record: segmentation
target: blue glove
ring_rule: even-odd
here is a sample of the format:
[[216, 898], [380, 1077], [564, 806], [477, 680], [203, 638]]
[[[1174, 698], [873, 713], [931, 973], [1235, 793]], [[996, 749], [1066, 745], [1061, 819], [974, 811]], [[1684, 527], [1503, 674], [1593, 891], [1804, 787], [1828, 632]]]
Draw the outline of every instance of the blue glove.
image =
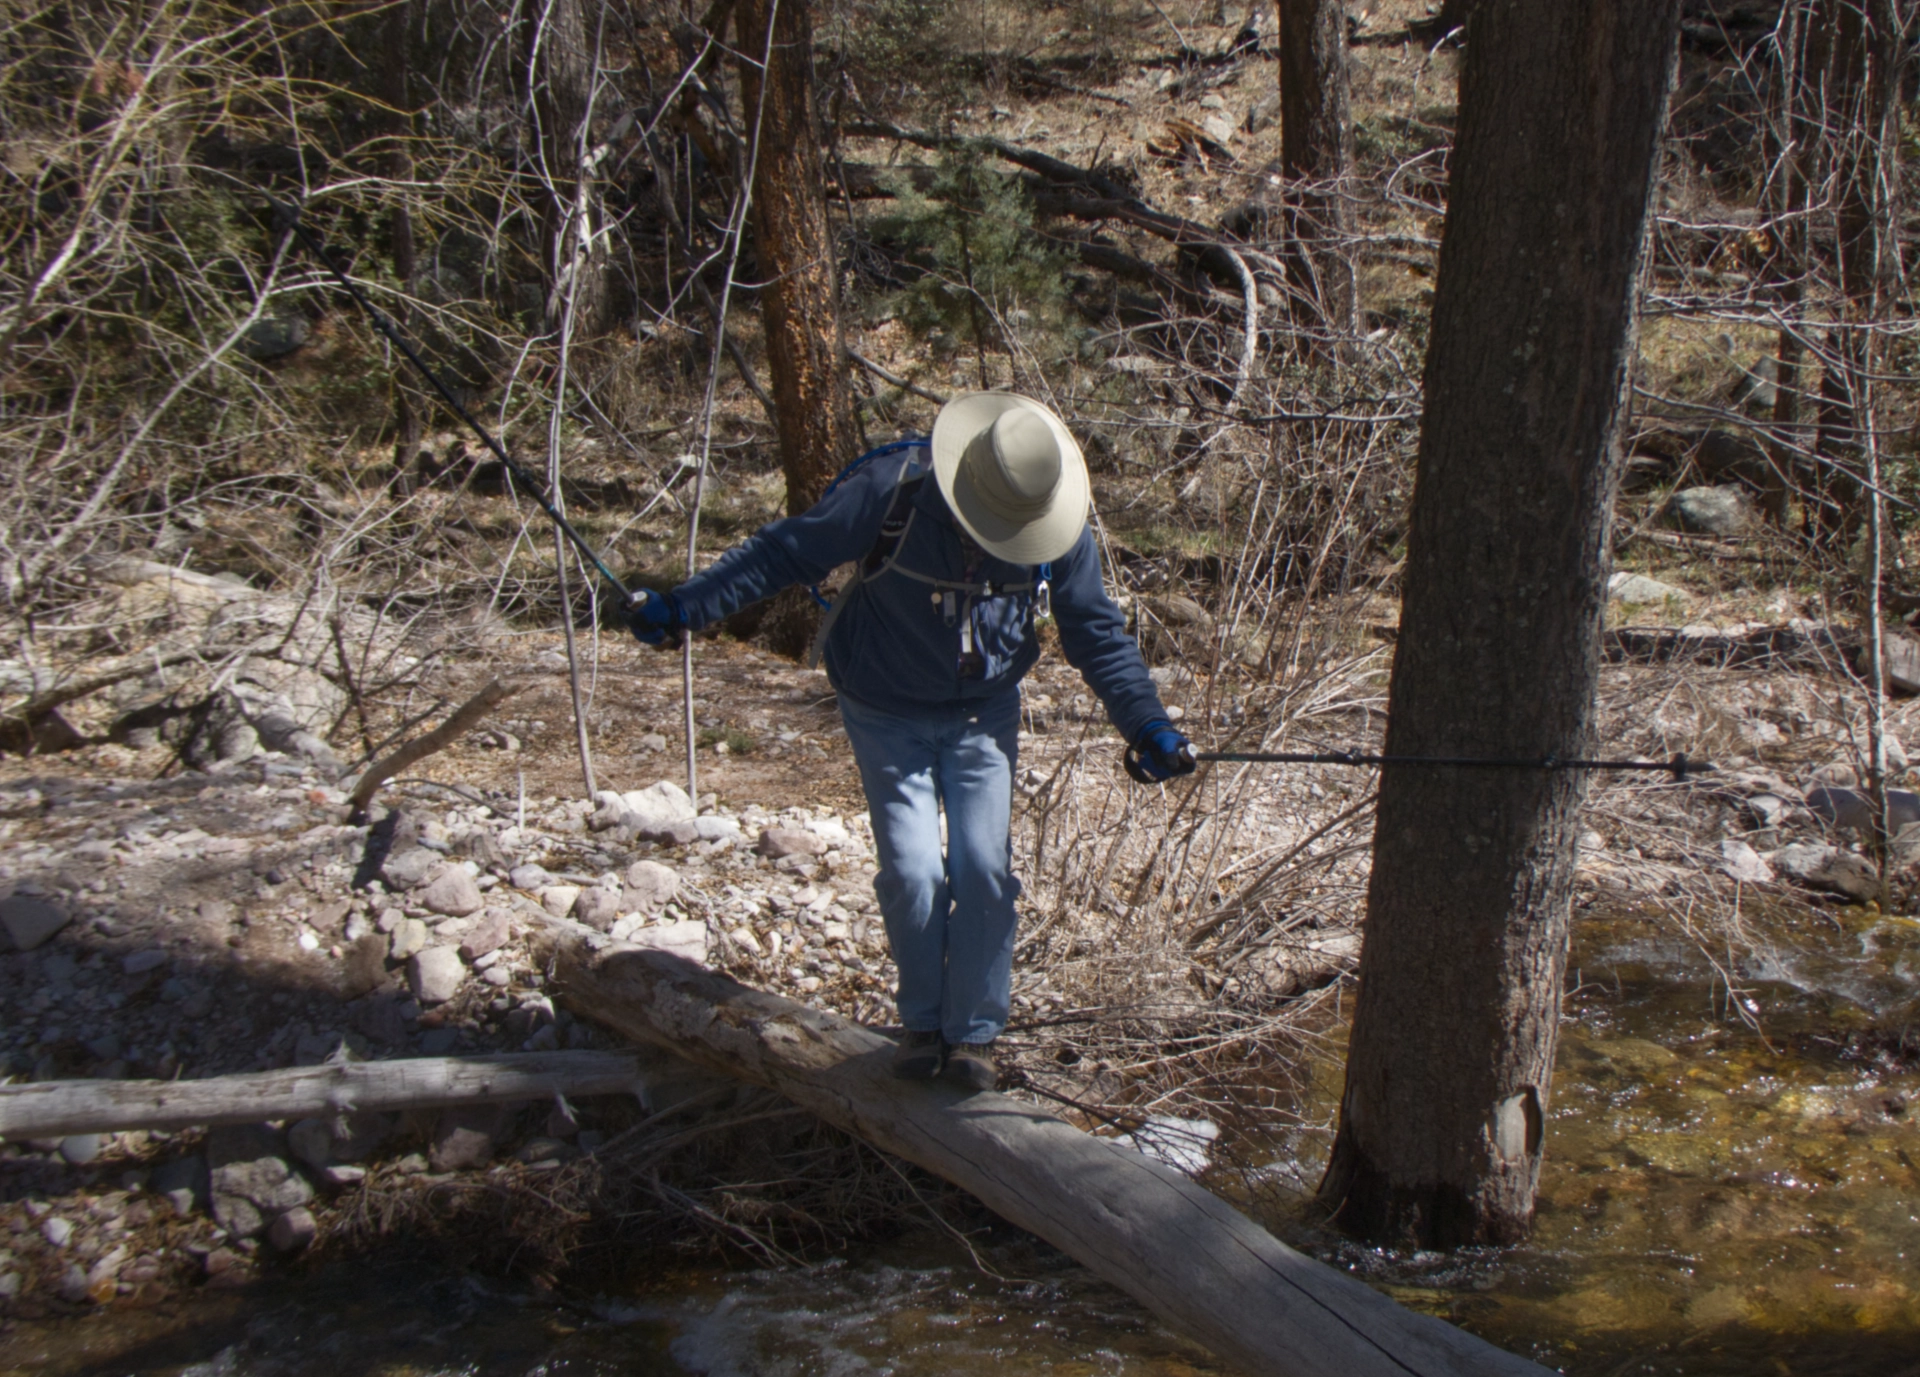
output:
[[1161, 720], [1150, 723], [1142, 729], [1125, 755], [1124, 766], [1129, 777], [1142, 784], [1163, 783], [1174, 777], [1193, 773], [1195, 762], [1190, 742], [1167, 721]]
[[684, 610], [673, 593], [662, 594], [651, 590], [638, 591], [624, 613], [629, 628], [641, 643], [659, 648], [678, 643], [687, 623]]

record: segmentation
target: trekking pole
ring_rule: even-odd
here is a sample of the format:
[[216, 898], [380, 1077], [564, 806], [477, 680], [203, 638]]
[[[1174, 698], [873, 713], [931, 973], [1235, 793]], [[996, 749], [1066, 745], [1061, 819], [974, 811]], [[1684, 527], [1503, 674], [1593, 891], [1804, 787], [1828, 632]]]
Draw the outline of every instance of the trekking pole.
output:
[[323, 246], [301, 221], [299, 207], [269, 199], [275, 231], [294, 234], [311, 255], [351, 295], [377, 330], [426, 378], [445, 405], [475, 433], [527, 495], [531, 497], [607, 583], [618, 593], [623, 608], [630, 606], [634, 595], [600, 558], [539, 485], [468, 410], [406, 340], [397, 327], [326, 254]]
[[[1377, 766], [1404, 766], [1560, 770], [1656, 771], [1671, 774], [1675, 782], [1684, 782], [1689, 776], [1714, 772], [1717, 767], [1711, 763], [1691, 759], [1683, 752], [1666, 761], [1563, 759], [1550, 755], [1542, 758], [1436, 757], [1368, 754], [1349, 751], [1317, 752], [1216, 752], [1189, 750], [1185, 753], [1196, 763], [1325, 764], [1356, 767]], [[1130, 746], [1124, 759], [1129, 775], [1149, 783], [1143, 773], [1137, 773], [1141, 754]]]

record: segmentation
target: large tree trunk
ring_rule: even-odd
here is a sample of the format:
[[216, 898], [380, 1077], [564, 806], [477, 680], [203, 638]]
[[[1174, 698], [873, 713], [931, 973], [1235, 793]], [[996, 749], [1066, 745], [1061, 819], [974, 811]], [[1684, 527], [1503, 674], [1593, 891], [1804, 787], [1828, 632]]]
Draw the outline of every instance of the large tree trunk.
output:
[[[1598, 664], [1610, 523], [1622, 462], [1615, 435], [1631, 353], [1643, 232], [1676, 44], [1678, 0], [1482, 0], [1465, 60], [1450, 204], [1438, 272], [1399, 645], [1391, 683], [1388, 754], [1573, 758], [1587, 749]], [[1382, 776], [1367, 927], [1338, 1134], [1320, 1195], [1347, 1229], [1437, 1247], [1519, 1239], [1530, 1226], [1557, 1033], [1582, 779], [1560, 771], [1394, 768]]]
[[596, 338], [612, 326], [615, 306], [610, 257], [598, 220], [600, 205], [594, 190], [595, 175], [585, 156], [592, 146], [591, 127], [597, 78], [594, 37], [581, 0], [527, 0], [528, 14], [522, 28], [524, 46], [521, 65], [536, 124], [536, 149], [546, 283], [546, 322], [549, 329], [558, 330], [567, 290], [572, 290], [575, 332], [584, 339]]
[[744, 120], [750, 132], [758, 120], [759, 144], [752, 189], [752, 227], [772, 392], [775, 400], [789, 515], [808, 510], [852, 455], [856, 437], [837, 301], [838, 257], [826, 218], [825, 187], [813, 99], [811, 26], [808, 0], [740, 0], [735, 9]]
[[1336, 334], [1352, 335], [1358, 328], [1358, 304], [1354, 271], [1345, 245], [1353, 224], [1345, 185], [1353, 162], [1345, 6], [1334, 0], [1277, 0], [1282, 124], [1282, 169], [1287, 181], [1289, 272], [1296, 293], [1319, 306], [1319, 313]]

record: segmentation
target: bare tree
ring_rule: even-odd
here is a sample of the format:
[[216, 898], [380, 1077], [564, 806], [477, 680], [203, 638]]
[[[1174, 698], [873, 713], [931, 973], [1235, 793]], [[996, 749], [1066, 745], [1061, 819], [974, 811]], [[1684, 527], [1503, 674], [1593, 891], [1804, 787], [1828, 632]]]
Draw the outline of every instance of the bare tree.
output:
[[1345, 183], [1351, 172], [1353, 157], [1345, 6], [1333, 0], [1278, 0], [1283, 173], [1288, 180], [1288, 236], [1294, 244], [1287, 261], [1295, 289], [1318, 307], [1337, 333], [1352, 333], [1358, 326], [1358, 301], [1352, 265], [1343, 248], [1353, 220]]
[[589, 193], [596, 172], [591, 163], [592, 140], [590, 126], [596, 84], [595, 45], [581, 0], [527, 0], [528, 10], [521, 27], [525, 46], [521, 66], [535, 122], [544, 252], [548, 277], [546, 315], [549, 328], [557, 328], [562, 311], [570, 304], [578, 334], [589, 339], [604, 333], [612, 324], [615, 305], [614, 282], [604, 228], [597, 223], [598, 199]]
[[[1679, 0], [1586, 0], [1552, 6], [1485, 0], [1465, 59], [1449, 213], [1441, 252], [1386, 750], [1390, 755], [1575, 758], [1587, 744], [1593, 712], [1611, 521], [1622, 462], [1615, 435], [1631, 351], [1644, 228], [1675, 52]], [[1557, 769], [1387, 768], [1380, 791], [1367, 930], [1339, 1130], [1320, 1196], [1349, 1230], [1440, 1247], [1521, 1238], [1530, 1227], [1557, 1036], [1582, 780]]]
[[[390, 235], [394, 275], [403, 294], [411, 296], [416, 270], [416, 252], [408, 187], [414, 178], [411, 103], [408, 78], [411, 67], [410, 35], [416, 0], [401, 0], [391, 6], [384, 17], [380, 93], [386, 112], [392, 143], [385, 160], [387, 173], [402, 190], [394, 197], [390, 214]], [[420, 439], [422, 419], [410, 393], [411, 380], [397, 373], [394, 386], [395, 464], [403, 491], [409, 486]], [[403, 310], [402, 324], [410, 324], [410, 314]]]

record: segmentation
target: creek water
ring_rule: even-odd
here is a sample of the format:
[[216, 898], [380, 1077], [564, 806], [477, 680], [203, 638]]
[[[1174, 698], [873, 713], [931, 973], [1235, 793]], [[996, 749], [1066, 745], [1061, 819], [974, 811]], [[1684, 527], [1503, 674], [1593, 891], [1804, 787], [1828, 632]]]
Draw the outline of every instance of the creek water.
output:
[[[1860, 1377], [1920, 1373], [1920, 1131], [1920, 1040], [1904, 1040], [1920, 985], [1920, 923], [1853, 908], [1832, 914], [1749, 915], [1754, 954], [1738, 958], [1694, 942], [1669, 919], [1616, 915], [1579, 920], [1536, 1228], [1525, 1247], [1436, 1255], [1361, 1250], [1317, 1231], [1308, 1202], [1259, 1192], [1260, 1213], [1284, 1237], [1360, 1274], [1400, 1300], [1580, 1377], [1638, 1374], [1843, 1374]], [[922, 1232], [823, 1266], [782, 1271], [679, 1271], [607, 1296], [556, 1299], [420, 1266], [342, 1266], [145, 1312], [22, 1326], [0, 1343], [0, 1369], [50, 1377], [310, 1377], [343, 1372], [415, 1377], [709, 1374], [713, 1377], [912, 1377], [1039, 1373], [1171, 1377], [1220, 1371], [1204, 1354], [1066, 1261], [1017, 1236], [976, 1243], [990, 1276], [954, 1241]], [[1314, 1180], [1325, 1152], [1323, 1136], [1226, 1134], [1222, 1151], [1253, 1170], [1216, 1183], [1230, 1194], [1247, 1181]], [[1339, 1070], [1328, 1064], [1311, 1092], [1330, 1104]]]

